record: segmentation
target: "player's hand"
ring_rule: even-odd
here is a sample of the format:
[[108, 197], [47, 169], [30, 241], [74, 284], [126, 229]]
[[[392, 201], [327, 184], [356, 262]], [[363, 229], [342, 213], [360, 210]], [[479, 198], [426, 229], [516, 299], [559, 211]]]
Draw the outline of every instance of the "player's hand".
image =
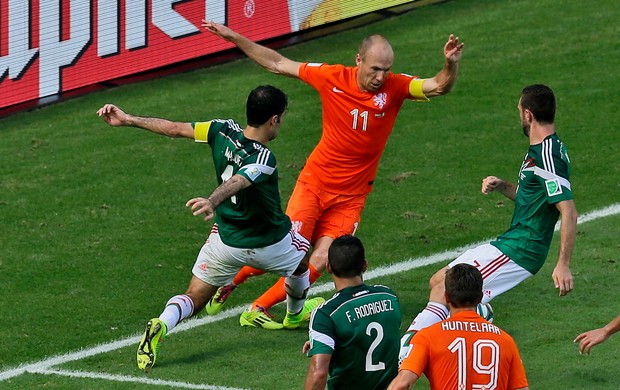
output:
[[193, 198], [186, 202], [186, 206], [191, 208], [193, 215], [197, 216], [204, 213], [205, 215], [204, 220], [211, 220], [214, 216], [214, 208], [212, 202], [208, 199], [197, 197], [198, 198]]
[[310, 350], [310, 341], [306, 341], [303, 346], [302, 349], [302, 353], [306, 355], [307, 355]]
[[234, 34], [235, 34], [233, 30], [222, 24], [207, 20], [203, 19], [201, 24], [205, 29], [218, 36], [224, 39], [229, 41], [233, 38]]
[[487, 195], [504, 185], [504, 184], [503, 180], [494, 176], [488, 176], [482, 180], [482, 186], [481, 190], [483, 194]]
[[573, 276], [570, 270], [567, 266], [561, 264], [557, 264], [552, 274], [552, 277], [554, 281], [555, 288], [559, 288], [559, 295], [564, 296], [571, 292], [573, 288]]
[[453, 34], [451, 34], [448, 39], [444, 47], [444, 53], [446, 60], [452, 63], [458, 62], [461, 59], [462, 49], [464, 45], [463, 43], [459, 43], [459, 37], [455, 38]]
[[97, 111], [97, 115], [101, 117], [107, 123], [111, 126], [121, 126], [125, 124], [128, 116], [126, 113], [116, 106], [112, 104], [106, 104]]
[[609, 336], [607, 332], [603, 328], [599, 328], [583, 333], [579, 335], [575, 338], [574, 342], [580, 342], [579, 346], [579, 350], [580, 354], [584, 353], [589, 354], [592, 347], [605, 341]]

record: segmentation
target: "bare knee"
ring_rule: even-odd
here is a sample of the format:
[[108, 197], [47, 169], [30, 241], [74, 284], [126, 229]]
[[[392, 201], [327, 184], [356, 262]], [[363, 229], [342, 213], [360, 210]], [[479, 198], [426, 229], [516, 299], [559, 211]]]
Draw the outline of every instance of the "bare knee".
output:
[[330, 246], [333, 241], [334, 240], [330, 237], [325, 236], [318, 239], [315, 243], [315, 245], [309, 259], [310, 264], [318, 271], [321, 272], [325, 270], [327, 265], [328, 251]]
[[443, 285], [445, 281], [445, 274], [448, 268], [446, 267], [445, 267], [438, 271], [430, 278], [429, 282], [429, 286], [431, 290], [437, 286], [438, 285]]

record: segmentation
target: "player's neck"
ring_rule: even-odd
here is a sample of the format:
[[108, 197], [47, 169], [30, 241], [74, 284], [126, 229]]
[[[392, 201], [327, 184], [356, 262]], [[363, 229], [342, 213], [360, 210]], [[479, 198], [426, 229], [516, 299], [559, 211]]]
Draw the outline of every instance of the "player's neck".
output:
[[261, 128], [257, 128], [247, 125], [243, 132], [245, 138], [262, 143], [263, 144], [267, 144], [269, 141], [267, 134], [267, 133], [268, 132]]
[[535, 122], [531, 125], [529, 138], [530, 142], [530, 145], [536, 145], [542, 143], [544, 139], [551, 135], [555, 133], [555, 128], [554, 124], [542, 124]]
[[456, 308], [452, 306], [450, 306], [450, 315], [452, 316], [458, 313], [463, 312], [476, 312], [476, 307], [468, 307]]
[[345, 288], [350, 287], [354, 287], [363, 284], [363, 280], [361, 276], [349, 278], [339, 278], [334, 276], [333, 278], [336, 291], [339, 291]]

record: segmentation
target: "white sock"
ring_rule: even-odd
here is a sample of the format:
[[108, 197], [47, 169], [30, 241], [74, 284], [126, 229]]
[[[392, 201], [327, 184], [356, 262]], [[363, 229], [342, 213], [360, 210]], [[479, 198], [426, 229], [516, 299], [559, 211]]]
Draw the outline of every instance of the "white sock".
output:
[[297, 314], [302, 311], [310, 284], [309, 278], [310, 272], [308, 269], [306, 272], [301, 275], [292, 275], [285, 278], [285, 288], [287, 295], [287, 312], [293, 314]]
[[177, 295], [173, 297], [167, 302], [165, 308], [158, 318], [166, 324], [168, 332], [172, 330], [178, 323], [192, 315], [194, 310], [194, 304], [190, 297], [182, 294], [183, 295]]
[[407, 330], [407, 332], [416, 332], [448, 318], [449, 314], [449, 310], [445, 305], [435, 302], [428, 302], [427, 306], [416, 316], [411, 324]]

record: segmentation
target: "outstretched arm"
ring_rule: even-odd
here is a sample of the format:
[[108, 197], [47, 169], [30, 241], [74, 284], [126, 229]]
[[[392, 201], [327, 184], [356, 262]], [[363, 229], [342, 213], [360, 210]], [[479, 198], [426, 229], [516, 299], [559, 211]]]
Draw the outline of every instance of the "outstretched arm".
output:
[[193, 215], [197, 216], [204, 213], [205, 215], [204, 219], [208, 220], [213, 218], [216, 208], [223, 202], [237, 193], [241, 190], [248, 187], [252, 184], [248, 179], [241, 175], [237, 174], [234, 175], [228, 180], [217, 187], [208, 198], [197, 197], [187, 201], [186, 206], [191, 208]]
[[577, 220], [578, 214], [573, 200], [566, 200], [557, 203], [556, 206], [561, 213], [560, 232], [560, 246], [558, 260], [553, 272], [552, 276], [556, 288], [560, 290], [559, 295], [563, 296], [569, 293], [573, 288], [573, 277], [570, 268], [570, 262], [575, 242]]
[[483, 194], [487, 195], [494, 191], [497, 191], [513, 201], [515, 201], [516, 197], [516, 191], [517, 187], [512, 183], [503, 180], [497, 177], [493, 176], [489, 176], [482, 180], [482, 186], [481, 190]]
[[432, 97], [446, 94], [451, 91], [457, 78], [458, 71], [458, 67], [464, 44], [459, 42], [459, 38], [451, 34], [444, 47], [444, 53], [445, 61], [443, 69], [436, 75], [433, 78], [425, 79], [422, 85], [422, 91], [426, 97]]
[[596, 329], [585, 332], [579, 335], [575, 338], [574, 342], [579, 342], [580, 340], [579, 350], [581, 354], [584, 353], [589, 354], [592, 347], [605, 341], [613, 334], [620, 331], [620, 315], [601, 328]]
[[233, 43], [251, 59], [267, 70], [273, 73], [297, 78], [299, 74], [299, 70], [300, 62], [293, 61], [283, 56], [274, 50], [268, 48], [258, 44], [241, 35], [224, 25], [211, 21], [203, 20], [202, 25], [205, 29], [222, 38]]
[[118, 107], [112, 104], [106, 104], [96, 112], [103, 120], [111, 126], [129, 126], [141, 128], [152, 132], [158, 134], [170, 137], [182, 137], [194, 139], [194, 130], [190, 123], [184, 122], [176, 122], [165, 119], [148, 117], [142, 117], [129, 114], [126, 113]]

